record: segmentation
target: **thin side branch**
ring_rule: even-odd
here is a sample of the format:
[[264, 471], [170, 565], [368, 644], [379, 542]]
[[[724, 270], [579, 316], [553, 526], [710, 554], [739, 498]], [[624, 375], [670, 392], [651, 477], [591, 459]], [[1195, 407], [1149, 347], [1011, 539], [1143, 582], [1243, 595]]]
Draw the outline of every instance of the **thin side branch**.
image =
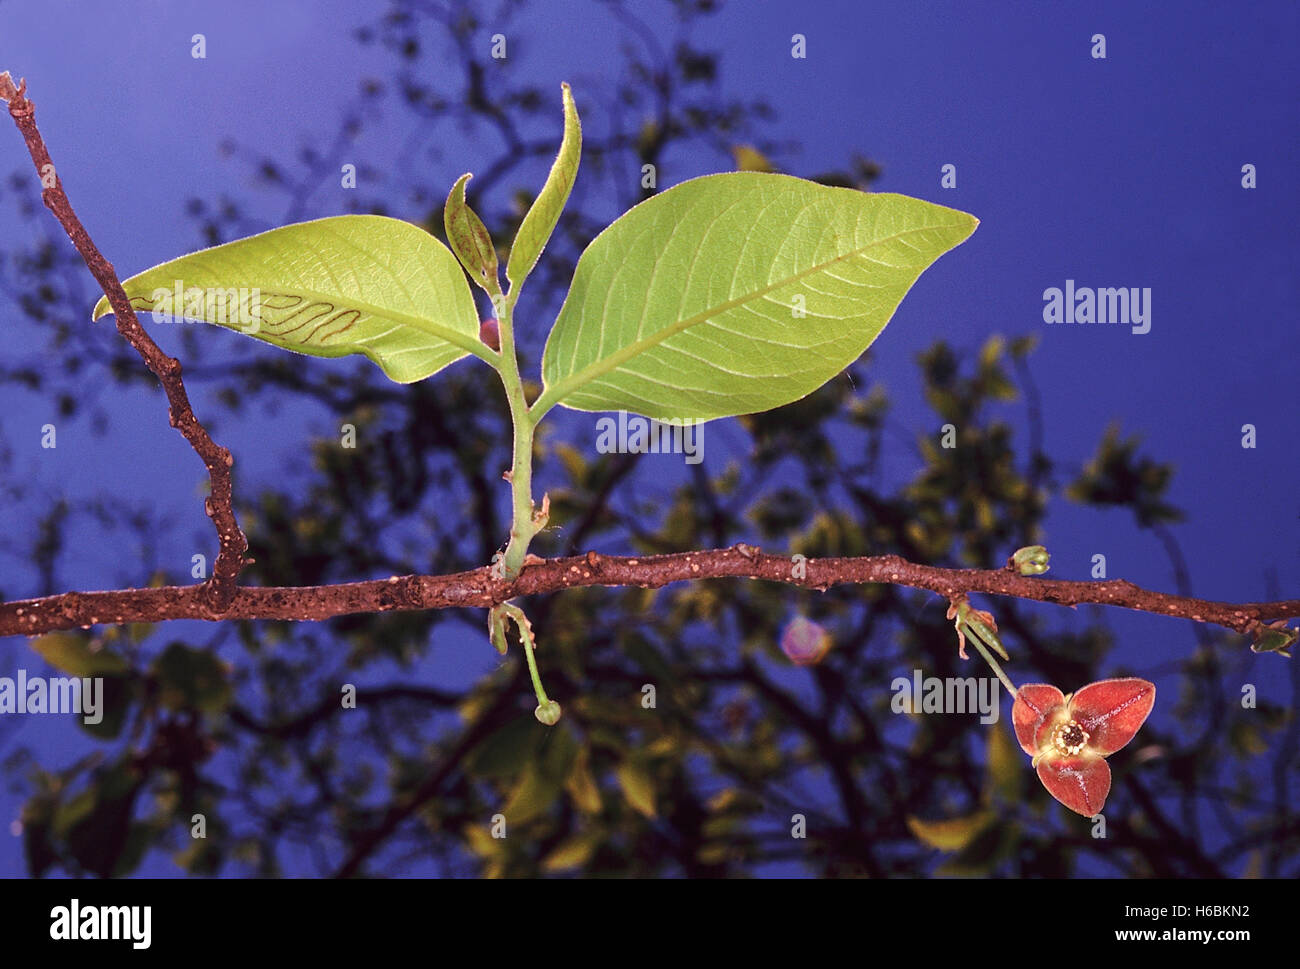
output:
[[203, 618], [218, 618], [235, 598], [235, 582], [244, 565], [247, 542], [233, 512], [231, 467], [234, 459], [228, 450], [215, 444], [195, 416], [182, 381], [180, 361], [165, 354], [141, 326], [112, 265], [98, 250], [71, 206], [34, 119], [34, 105], [26, 96], [26, 80], [15, 87], [7, 71], [0, 75], [0, 99], [8, 102], [8, 110], [24, 139], [42, 185], [42, 199], [56, 217], [109, 300], [116, 317], [118, 331], [137, 352], [162, 385], [168, 399], [170, 424], [178, 429], [205, 464], [210, 480], [210, 495], [204, 506], [216, 529], [220, 549], [210, 578], [194, 591], [208, 615]]
[[841, 584], [887, 583], [927, 590], [949, 600], [978, 593], [1067, 605], [1102, 604], [1218, 625], [1243, 633], [1257, 631], [1262, 622], [1300, 617], [1300, 600], [1234, 604], [1154, 592], [1124, 580], [1072, 581], [1023, 576], [1009, 568], [997, 570], [951, 569], [915, 564], [896, 556], [812, 559], [763, 553], [749, 545], [644, 557], [611, 557], [588, 551], [586, 555], [545, 560], [535, 559], [512, 584], [494, 578], [490, 566], [443, 576], [414, 575], [332, 585], [299, 587], [237, 587], [223, 616], [214, 616], [204, 602], [201, 586], [70, 593], [0, 604], [0, 635], [27, 635], [94, 625], [186, 619], [232, 619], [318, 621], [349, 614], [473, 607], [488, 608], [516, 596], [543, 594], [583, 586], [632, 586], [655, 589], [675, 582], [728, 577], [770, 581], [822, 590]]

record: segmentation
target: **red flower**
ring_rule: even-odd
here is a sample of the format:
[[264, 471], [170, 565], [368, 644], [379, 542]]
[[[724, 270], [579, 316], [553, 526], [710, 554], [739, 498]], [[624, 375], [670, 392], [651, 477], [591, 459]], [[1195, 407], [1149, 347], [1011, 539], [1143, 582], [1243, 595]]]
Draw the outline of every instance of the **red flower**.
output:
[[1033, 759], [1038, 776], [1049, 793], [1068, 808], [1089, 818], [1100, 812], [1111, 786], [1111, 772], [1104, 758], [1128, 744], [1149, 715], [1154, 705], [1155, 685], [1141, 678], [1122, 678], [1094, 682], [1066, 697], [1055, 685], [1031, 684], [1019, 686], [1013, 706], [1013, 724], [1019, 744]]

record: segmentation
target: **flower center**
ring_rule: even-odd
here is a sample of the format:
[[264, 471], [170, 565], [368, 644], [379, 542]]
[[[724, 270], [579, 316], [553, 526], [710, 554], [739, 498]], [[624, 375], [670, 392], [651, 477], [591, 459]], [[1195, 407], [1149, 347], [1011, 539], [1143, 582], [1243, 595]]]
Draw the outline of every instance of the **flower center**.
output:
[[1089, 735], [1078, 724], [1076, 720], [1071, 719], [1068, 723], [1062, 723], [1055, 730], [1052, 737], [1052, 743], [1058, 752], [1071, 756], [1079, 754], [1089, 740]]

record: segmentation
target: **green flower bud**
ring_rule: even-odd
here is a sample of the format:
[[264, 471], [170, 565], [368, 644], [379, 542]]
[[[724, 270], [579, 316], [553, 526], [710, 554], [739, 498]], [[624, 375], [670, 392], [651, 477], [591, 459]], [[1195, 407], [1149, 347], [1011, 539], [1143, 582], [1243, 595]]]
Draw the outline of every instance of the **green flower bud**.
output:
[[1049, 554], [1045, 547], [1040, 545], [1035, 545], [1018, 549], [1008, 564], [1021, 575], [1028, 576], [1043, 574], [1049, 569]]
[[535, 711], [536, 718], [542, 723], [548, 726], [553, 726], [561, 719], [561, 706], [555, 700], [550, 700], [545, 704], [539, 705]]

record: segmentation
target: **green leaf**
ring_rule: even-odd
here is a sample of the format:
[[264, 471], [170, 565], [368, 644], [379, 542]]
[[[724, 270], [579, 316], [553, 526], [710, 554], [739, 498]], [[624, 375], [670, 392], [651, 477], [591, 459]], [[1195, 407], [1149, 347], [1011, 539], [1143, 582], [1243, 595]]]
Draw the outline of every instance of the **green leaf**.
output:
[[211, 652], [192, 648], [174, 641], [155, 660], [152, 671], [158, 682], [160, 702], [169, 709], [178, 710], [192, 709], [207, 713], [219, 713], [227, 707], [233, 694], [227, 670], [223, 663]]
[[631, 660], [636, 663], [657, 683], [672, 683], [675, 679], [672, 668], [660, 651], [643, 636], [633, 630], [627, 635], [624, 647], [624, 653]]
[[66, 831], [65, 838], [69, 852], [85, 870], [101, 877], [128, 873], [139, 861], [145, 844], [131, 823], [135, 804], [145, 778], [127, 756], [98, 772], [86, 790], [71, 802], [61, 818], [56, 815], [55, 828]]
[[970, 816], [936, 821], [926, 821], [910, 815], [906, 819], [907, 825], [915, 837], [930, 847], [945, 851], [956, 851], [965, 847], [994, 820], [994, 815], [992, 811], [982, 810]]
[[52, 831], [58, 838], [66, 838], [69, 831], [76, 825], [92, 815], [98, 799], [98, 787], [91, 785], [60, 805], [54, 813], [52, 823]]
[[656, 814], [656, 793], [653, 779], [647, 767], [641, 763], [629, 761], [620, 765], [615, 772], [619, 784], [629, 805], [647, 818], [654, 818]]
[[624, 410], [661, 419], [710, 419], [764, 411], [805, 397], [852, 363], [879, 334], [923, 269], [970, 236], [979, 222], [968, 214], [908, 197], [824, 186], [784, 175], [742, 171], [693, 179], [639, 204], [599, 235], [580, 258], [572, 286], [548, 339], [542, 367], [546, 389], [534, 408], [539, 415], [555, 403], [585, 411]]
[[506, 274], [511, 284], [512, 298], [535, 266], [556, 225], [576, 179], [581, 151], [581, 125], [568, 83], [561, 85], [564, 108], [564, 132], [559, 152], [542, 189], [525, 216], [516, 234], [506, 268]]
[[529, 764], [538, 753], [547, 731], [536, 720], [532, 714], [528, 713], [512, 720], [491, 734], [466, 757], [466, 769], [475, 776], [487, 778], [513, 778]]
[[954, 877], [988, 877], [1002, 861], [1015, 854], [1021, 836], [1016, 825], [999, 823], [996, 819], [990, 819], [987, 824], [974, 833], [973, 837], [954, 855], [935, 869], [935, 875]]
[[480, 824], [472, 824], [465, 827], [462, 833], [471, 851], [485, 859], [502, 854], [506, 844], [506, 839], [493, 837], [489, 830]]
[[561, 784], [559, 780], [547, 774], [535, 763], [530, 763], [525, 768], [506, 803], [501, 810], [510, 824], [524, 824], [547, 811], [555, 801], [561, 791]]
[[1256, 640], [1252, 643], [1251, 648], [1253, 652], [1275, 652], [1285, 657], [1290, 657], [1290, 651], [1300, 639], [1300, 629], [1287, 628], [1284, 621], [1279, 621], [1258, 630]]
[[128, 668], [127, 662], [121, 656], [106, 649], [92, 649], [86, 638], [70, 632], [53, 632], [36, 639], [30, 645], [47, 663], [61, 671], [77, 677], [91, 677], [125, 672]]
[[569, 776], [572, 767], [579, 753], [579, 747], [570, 729], [563, 727], [557, 730], [548, 732], [542, 741], [542, 747], [538, 763], [544, 774], [561, 782]]
[[111, 740], [119, 735], [131, 710], [134, 699], [134, 679], [125, 674], [102, 675], [102, 703], [101, 718], [98, 723], [87, 722], [84, 716], [79, 718], [77, 722], [85, 732], [101, 740]]
[[601, 832], [590, 832], [574, 836], [564, 841], [549, 853], [542, 863], [543, 870], [553, 872], [585, 865], [600, 845], [603, 839]]
[[997, 796], [1009, 803], [1017, 803], [1023, 794], [1025, 778], [1031, 774], [1027, 767], [1028, 763], [1017, 743], [1012, 740], [1011, 731], [1002, 729], [990, 729], [988, 735], [985, 791], [988, 797]]
[[[396, 219], [367, 215], [346, 215], [290, 225], [174, 259], [128, 279], [123, 285], [135, 311], [150, 311], [173, 320], [196, 319], [220, 325], [281, 348], [325, 358], [363, 353], [397, 383], [420, 381], [471, 352], [492, 363], [490, 353], [478, 339], [479, 322], [472, 295], [458, 261], [443, 244], [416, 225]], [[112, 311], [106, 297], [93, 309], [94, 320]]]
[[444, 223], [447, 237], [453, 251], [473, 280], [490, 295], [499, 295], [501, 291], [498, 274], [498, 262], [496, 250], [489, 233], [479, 217], [467, 204], [465, 196], [465, 186], [473, 174], [467, 173], [456, 182], [449, 194], [444, 210]]
[[597, 814], [601, 812], [603, 805], [598, 785], [590, 770], [589, 749], [584, 747], [575, 758], [570, 775], [565, 782], [565, 788], [575, 805], [582, 811], [589, 814]]

